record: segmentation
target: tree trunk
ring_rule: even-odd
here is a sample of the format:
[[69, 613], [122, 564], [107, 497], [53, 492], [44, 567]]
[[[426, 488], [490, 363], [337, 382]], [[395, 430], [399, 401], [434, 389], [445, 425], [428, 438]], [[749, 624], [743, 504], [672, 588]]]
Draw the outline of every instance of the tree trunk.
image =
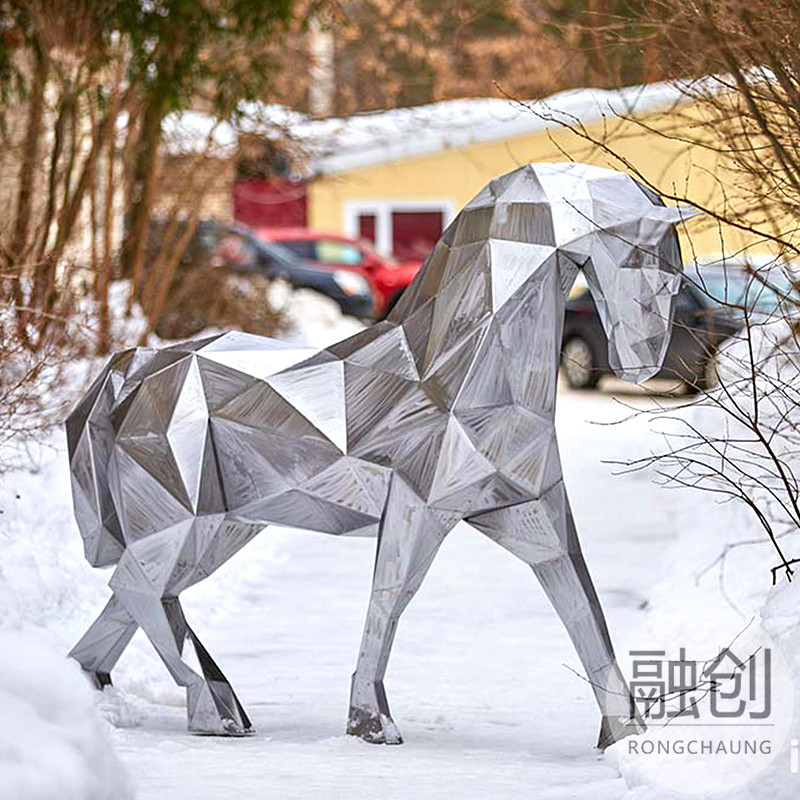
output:
[[143, 336], [140, 344], [144, 344], [149, 332], [156, 328], [164, 312], [178, 265], [190, 242], [196, 230], [199, 221], [200, 211], [200, 203], [188, 220], [175, 245], [166, 264], [163, 275], [159, 283], [148, 312], [148, 326], [147, 331]]
[[58, 172], [64, 145], [65, 130], [69, 117], [73, 112], [73, 97], [62, 97], [54, 129], [53, 140], [48, 177], [47, 201], [41, 229], [39, 244], [36, 250], [36, 259], [37, 263], [42, 260], [48, 241], [56, 206], [56, 197], [58, 189]]
[[102, 228], [103, 232], [103, 248], [102, 259], [95, 277], [95, 293], [98, 304], [99, 326], [97, 349], [98, 355], [107, 355], [111, 347], [111, 334], [109, 300], [109, 290], [111, 271], [111, 261], [113, 213], [115, 190], [115, 166], [116, 150], [115, 143], [112, 138], [109, 142], [107, 156]]
[[[202, 210], [204, 197], [213, 183], [217, 173], [213, 171], [199, 186], [197, 181], [192, 181], [187, 188], [186, 197], [190, 198], [190, 212], [185, 224], [184, 230], [180, 232], [167, 260], [155, 292], [147, 308], [148, 330], [142, 337], [142, 343], [146, 340], [147, 334], [157, 326], [165, 310], [176, 272], [181, 259], [186, 251], [197, 228]], [[176, 237], [172, 236], [173, 242]], [[221, 168], [225, 167], [224, 162]]]
[[152, 98], [146, 107], [134, 158], [133, 176], [130, 195], [130, 212], [122, 250], [122, 262], [123, 274], [130, 276], [131, 284], [128, 312], [142, 288], [142, 276], [151, 211], [155, 192], [156, 172], [163, 116], [163, 103], [156, 98]]
[[180, 240], [181, 233], [180, 224], [179, 209], [176, 205], [172, 210], [169, 218], [162, 230], [159, 249], [147, 266], [147, 272], [142, 276], [138, 293], [139, 303], [145, 315], [149, 317], [156, 298], [160, 293], [160, 287], [166, 281], [171, 279], [164, 267], [168, 263]]
[[606, 38], [608, 22], [608, 0], [589, 0], [588, 9], [588, 20], [590, 41], [588, 51], [590, 69], [592, 74], [592, 86], [608, 86], [610, 78], [606, 56]]
[[38, 290], [43, 292], [43, 306], [46, 312], [40, 317], [39, 336], [43, 337], [52, 318], [51, 312], [54, 306], [56, 297], [55, 284], [56, 272], [67, 244], [74, 230], [84, 199], [94, 177], [94, 172], [100, 153], [109, 139], [113, 139], [115, 135], [116, 121], [120, 111], [127, 106], [131, 96], [129, 92], [121, 101], [115, 97], [107, 112], [93, 133], [90, 150], [83, 162], [74, 190], [66, 201], [59, 215], [58, 225], [54, 245], [43, 261], [42, 287]]
[[11, 242], [6, 258], [12, 283], [12, 292], [17, 311], [17, 327], [20, 338], [26, 345], [30, 344], [27, 328], [30, 313], [24, 309], [26, 305], [22, 282], [26, 261], [31, 251], [29, 239], [33, 206], [33, 191], [39, 162], [44, 102], [45, 87], [49, 70], [49, 63], [46, 55], [36, 50], [34, 68], [28, 110], [28, 118], [19, 172], [16, 208]]

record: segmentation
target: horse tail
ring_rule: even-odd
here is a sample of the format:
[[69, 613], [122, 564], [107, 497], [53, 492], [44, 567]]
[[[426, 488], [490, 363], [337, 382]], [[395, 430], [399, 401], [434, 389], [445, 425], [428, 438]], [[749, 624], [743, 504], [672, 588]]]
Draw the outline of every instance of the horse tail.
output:
[[132, 348], [113, 355], [93, 384], [68, 417], [66, 427], [74, 512], [84, 544], [85, 557], [93, 567], [109, 566], [118, 562], [125, 548], [122, 527], [111, 489], [116, 473], [114, 456], [115, 434], [112, 413], [120, 401], [128, 378], [150, 360], [154, 351], [144, 348]]

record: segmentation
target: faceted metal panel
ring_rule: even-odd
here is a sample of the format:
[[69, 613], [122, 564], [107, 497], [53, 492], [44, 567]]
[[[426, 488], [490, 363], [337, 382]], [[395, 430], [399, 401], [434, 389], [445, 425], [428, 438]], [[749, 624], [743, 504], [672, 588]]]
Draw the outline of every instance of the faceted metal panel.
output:
[[[400, 742], [382, 684], [398, 619], [422, 581], [445, 535], [464, 520], [531, 565], [564, 623], [593, 686], [602, 715], [601, 746], [640, 728], [628, 705], [628, 691], [616, 665], [602, 612], [582, 557], [563, 482], [554, 424], [556, 389], [565, 302], [579, 268], [584, 271], [609, 340], [609, 363], [622, 378], [641, 381], [658, 371], [666, 349], [681, 266], [675, 225], [693, 212], [664, 206], [651, 192], [626, 175], [601, 168], [569, 163], [529, 165], [491, 181], [450, 225], [389, 319], [321, 351], [236, 332], [154, 350], [139, 347], [114, 356], [67, 422], [75, 511], [90, 564], [118, 566], [109, 583], [115, 595], [71, 653], [102, 687], [137, 626], [144, 629], [176, 681], [186, 687], [190, 731], [235, 735], [250, 731], [250, 721], [225, 678], [184, 619], [177, 595], [215, 570], [269, 524], [300, 527], [338, 535], [378, 535], [372, 594], [352, 688], [348, 732], [374, 742]], [[200, 673], [182, 658], [186, 643], [194, 649]]]

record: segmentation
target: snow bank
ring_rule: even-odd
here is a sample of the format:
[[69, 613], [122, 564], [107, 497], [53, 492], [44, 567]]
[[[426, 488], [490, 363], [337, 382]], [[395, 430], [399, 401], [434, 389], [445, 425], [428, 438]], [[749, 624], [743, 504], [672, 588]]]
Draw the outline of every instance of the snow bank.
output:
[[308, 289], [300, 289], [292, 291], [284, 305], [284, 312], [289, 322], [289, 329], [280, 337], [289, 341], [314, 347], [323, 348], [364, 329], [364, 324], [354, 318], [343, 315], [338, 304], [326, 296]]
[[[73, 514], [64, 432], [60, 425], [40, 441], [17, 442], [20, 456], [17, 467], [0, 476], [0, 780], [0, 800], [121, 800], [133, 796], [130, 779], [111, 748], [115, 729], [139, 726], [149, 703], [180, 707], [185, 703], [184, 691], [175, 685], [143, 636], [137, 635], [113, 675], [124, 688], [95, 693], [74, 662], [65, 656], [109, 599], [108, 571], [88, 569]], [[302, 290], [285, 297], [290, 339], [321, 348], [364, 327], [360, 322], [342, 316], [338, 304], [314, 292]], [[229, 614], [232, 602], [231, 583], [246, 593], [263, 583], [263, 565], [271, 560], [273, 543], [281, 540], [278, 532], [260, 544], [262, 559], [235, 559], [186, 595], [186, 607], [202, 608], [205, 621]], [[130, 346], [138, 340], [143, 322], [139, 313], [126, 322], [122, 313], [128, 295], [126, 282], [112, 284], [112, 308], [116, 309], [115, 338]], [[103, 358], [75, 364], [74, 396], [59, 398], [72, 406], [85, 385], [84, 376], [97, 374]], [[68, 396], [69, 385], [60, 387]]]
[[[678, 790], [694, 797], [712, 796], [732, 800], [790, 799], [797, 796], [797, 775], [792, 772], [792, 741], [797, 742], [800, 720], [800, 581], [787, 582], [782, 570], [777, 573], [777, 586], [772, 585], [771, 571], [779, 562], [779, 556], [753, 512], [743, 502], [721, 498], [711, 516], [708, 512], [709, 494], [695, 489], [672, 489], [680, 534], [666, 563], [665, 578], [654, 587], [648, 599], [650, 610], [645, 624], [619, 645], [621, 654], [633, 649], [666, 649], [670, 658], [683, 646], [689, 658], [711, 658], [725, 646], [745, 656], [770, 648], [772, 656], [772, 712], [766, 721], [770, 728], [676, 726], [647, 733], [649, 738], [665, 744], [707, 737], [710, 731], [722, 731], [730, 739], [752, 739], [769, 734], [771, 753], [751, 760], [738, 755], [723, 770], [707, 756], [683, 761], [670, 754], [632, 755], [630, 740], [624, 740], [607, 751], [608, 758], [618, 766], [628, 784], [630, 800], [667, 800]], [[781, 320], [753, 330], [753, 358], [764, 370], [758, 384], [763, 425], [774, 423], [779, 427], [772, 444], [785, 462], [796, 471], [798, 455], [794, 442], [800, 411], [791, 387], [800, 388], [800, 355], [792, 349], [785, 324]], [[761, 486], [738, 475], [736, 479], [767, 515], [788, 558], [796, 556], [796, 527], [779, 509], [780, 485], [774, 479], [774, 466], [751, 444], [744, 445], [754, 454], [749, 462]], [[742, 431], [722, 408], [702, 403], [653, 423], [651, 427], [665, 433], [674, 446], [686, 446], [686, 439], [673, 438], [687, 432], [682, 419], [709, 437], [741, 438]], [[753, 408], [746, 341], [737, 341], [726, 348], [720, 359], [720, 373], [732, 396], [718, 395], [723, 408], [735, 402], [742, 409]], [[719, 718], [709, 717], [707, 707], [701, 707], [698, 723], [720, 724]], [[713, 459], [713, 452], [699, 447], [692, 455]]]
[[27, 445], [27, 466], [0, 476], [0, 691], [0, 800], [95, 800], [133, 797], [126, 771], [113, 753], [109, 737], [110, 727], [103, 717], [125, 716], [123, 699], [109, 696], [103, 702], [110, 707], [105, 715], [98, 706], [100, 700], [76, 664], [66, 658], [67, 651], [108, 598], [107, 573], [87, 570], [78, 533], [73, 522], [64, 437], [59, 428], [44, 443]]
[[[99, 700], [76, 664], [65, 656], [85, 625], [107, 600], [106, 574], [86, 569], [79, 535], [73, 520], [63, 431], [59, 428], [40, 442], [18, 442], [20, 466], [0, 476], [0, 800], [123, 800], [134, 795], [125, 769], [112, 750], [108, 725], [96, 704]], [[89, 364], [76, 365], [76, 373], [86, 369]]]
[[65, 659], [44, 634], [28, 631], [0, 630], [0, 721], [0, 800], [123, 800], [133, 797], [133, 791], [125, 769], [111, 748], [103, 725], [96, 712], [92, 690], [76, 664]]

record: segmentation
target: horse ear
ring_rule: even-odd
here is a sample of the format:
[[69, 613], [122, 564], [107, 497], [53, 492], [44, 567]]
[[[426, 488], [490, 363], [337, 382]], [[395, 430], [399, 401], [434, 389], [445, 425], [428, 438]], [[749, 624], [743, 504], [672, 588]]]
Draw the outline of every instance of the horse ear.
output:
[[656, 206], [649, 212], [664, 221], [674, 225], [686, 222], [704, 213], [704, 212], [693, 207], [689, 206]]

